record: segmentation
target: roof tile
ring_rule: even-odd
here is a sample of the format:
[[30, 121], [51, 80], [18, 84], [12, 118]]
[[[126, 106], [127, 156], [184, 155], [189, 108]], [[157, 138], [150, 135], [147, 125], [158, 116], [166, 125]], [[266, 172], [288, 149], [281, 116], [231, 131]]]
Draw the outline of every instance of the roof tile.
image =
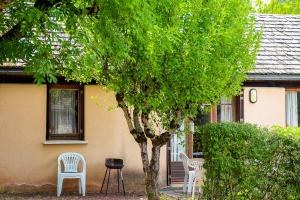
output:
[[260, 51], [259, 50], [256, 62], [256, 68], [248, 74], [277, 74], [279, 75], [284, 74], [289, 75], [300, 74], [300, 15], [283, 15], [265, 14], [256, 15], [256, 29], [258, 30], [262, 29], [263, 32]]

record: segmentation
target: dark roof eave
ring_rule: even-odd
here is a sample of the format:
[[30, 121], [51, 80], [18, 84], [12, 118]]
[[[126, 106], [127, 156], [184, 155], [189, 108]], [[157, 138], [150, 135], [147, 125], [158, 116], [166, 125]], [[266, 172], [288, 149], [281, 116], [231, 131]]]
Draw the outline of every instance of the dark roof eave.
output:
[[247, 79], [247, 81], [300, 81], [300, 74], [248, 74]]
[[0, 67], [0, 73], [3, 74], [26, 74], [26, 72], [24, 72], [24, 68], [20, 67]]

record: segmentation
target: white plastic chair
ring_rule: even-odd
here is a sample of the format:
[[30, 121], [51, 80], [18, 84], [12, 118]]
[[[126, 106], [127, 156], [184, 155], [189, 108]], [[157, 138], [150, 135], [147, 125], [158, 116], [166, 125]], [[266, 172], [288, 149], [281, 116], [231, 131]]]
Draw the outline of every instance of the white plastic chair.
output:
[[[85, 197], [86, 187], [86, 163], [84, 158], [81, 154], [72, 152], [62, 153], [58, 158], [58, 163], [57, 184], [57, 194], [58, 198], [61, 195], [63, 182], [64, 179], [80, 179], [78, 180], [79, 188], [79, 194], [81, 194]], [[80, 162], [82, 162], [82, 171], [78, 173], [78, 167]], [[62, 172], [62, 167], [61, 162], [63, 165], [64, 169]]]
[[[195, 168], [195, 172], [192, 182], [193, 182], [192, 199], [193, 200], [194, 200], [195, 196], [195, 189], [197, 185], [199, 185], [200, 182], [203, 181], [203, 178], [201, 174], [201, 170], [203, 170], [203, 167], [204, 161], [199, 159], [191, 159], [189, 160], [188, 161], [188, 166], [191, 166], [194, 170]], [[199, 187], [199, 193], [201, 193], [201, 187]]]
[[188, 161], [190, 160], [186, 155], [185, 153], [180, 153], [180, 159], [182, 160], [185, 173], [183, 189], [184, 194], [185, 193], [187, 192], [189, 195], [192, 191], [192, 188], [193, 182], [195, 175], [195, 170], [190, 170], [189, 168]]

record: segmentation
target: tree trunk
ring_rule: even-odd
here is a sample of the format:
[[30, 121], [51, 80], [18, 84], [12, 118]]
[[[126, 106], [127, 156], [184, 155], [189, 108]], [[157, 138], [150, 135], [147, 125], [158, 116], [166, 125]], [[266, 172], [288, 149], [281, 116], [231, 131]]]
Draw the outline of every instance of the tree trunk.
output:
[[[124, 100], [124, 95], [119, 93], [115, 95], [118, 102], [118, 104], [122, 109], [130, 132], [140, 147], [142, 161], [145, 178], [145, 190], [148, 200], [159, 200], [159, 179], [160, 157], [160, 148], [164, 145], [170, 140], [171, 136], [170, 131], [174, 131], [180, 127], [174, 120], [171, 121], [170, 126], [170, 130], [160, 134], [161, 135], [157, 135], [152, 132], [148, 121], [149, 113], [141, 112], [135, 108], [132, 113], [130, 111]], [[148, 154], [147, 145], [151, 139], [152, 145], [152, 151], [150, 163]], [[143, 125], [143, 129], [141, 125], [141, 121]]]
[[153, 146], [152, 149], [152, 157], [149, 165], [143, 167], [146, 169], [145, 174], [145, 189], [147, 197], [148, 200], [158, 200], [160, 199], [159, 194], [159, 168], [160, 148], [162, 147], [158, 146]]

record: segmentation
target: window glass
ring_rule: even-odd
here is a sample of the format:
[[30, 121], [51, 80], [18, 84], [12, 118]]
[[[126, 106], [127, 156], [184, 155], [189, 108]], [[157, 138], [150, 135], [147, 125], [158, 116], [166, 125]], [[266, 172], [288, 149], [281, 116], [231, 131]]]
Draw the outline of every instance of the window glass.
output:
[[203, 125], [204, 125], [210, 122], [210, 112], [208, 112], [200, 111], [196, 117], [194, 118], [194, 122], [196, 126]]
[[47, 102], [48, 102], [47, 109], [47, 140], [84, 140], [83, 125], [83, 87], [79, 85], [71, 84], [67, 84], [63, 85], [57, 84], [59, 85], [48, 85], [48, 89]]
[[300, 115], [299, 109], [300, 111], [300, 92], [294, 91], [289, 91], [287, 92], [286, 93], [286, 122], [287, 126], [296, 127], [298, 127], [300, 123], [299, 120], [300, 120], [299, 113]]
[[217, 107], [217, 121], [220, 122], [231, 122], [233, 121], [232, 110], [232, 101], [233, 100], [222, 97], [221, 100], [220, 104]]
[[79, 91], [75, 90], [52, 89], [51, 89], [49, 95], [50, 93], [50, 111], [51, 115], [50, 120], [51, 128], [50, 126], [51, 132], [51, 134], [67, 134], [78, 133], [78, 92]]

